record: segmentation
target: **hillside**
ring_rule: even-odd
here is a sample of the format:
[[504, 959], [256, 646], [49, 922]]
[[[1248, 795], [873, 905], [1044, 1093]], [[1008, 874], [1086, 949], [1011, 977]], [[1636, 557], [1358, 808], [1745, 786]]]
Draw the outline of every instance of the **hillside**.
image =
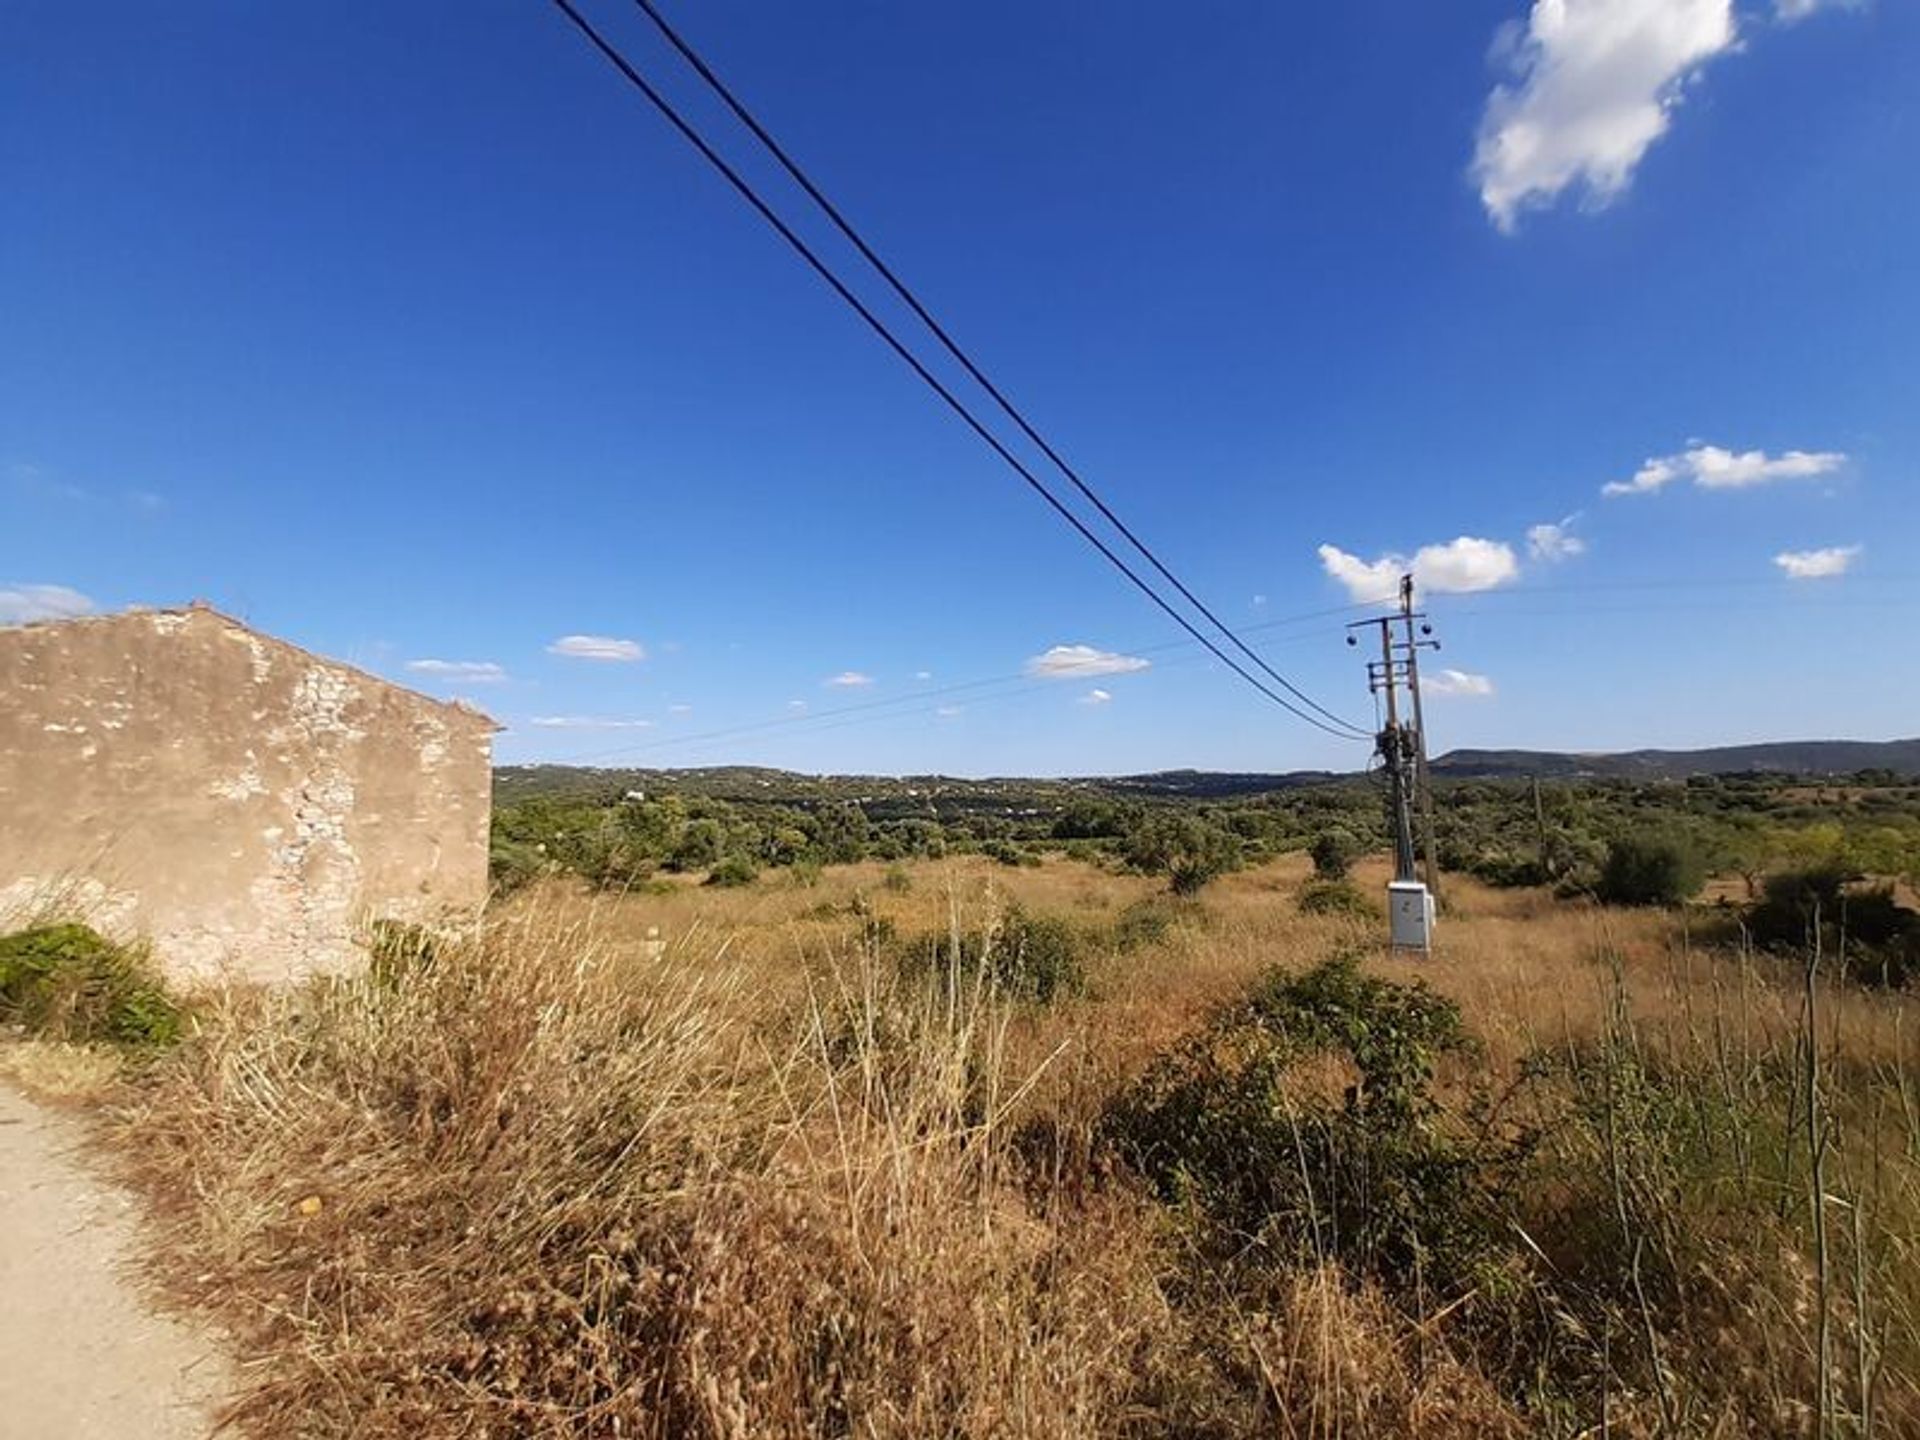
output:
[[[941, 776], [815, 776], [765, 767], [727, 766], [674, 769], [601, 769], [551, 765], [496, 767], [495, 795], [504, 804], [538, 795], [604, 798], [632, 791], [665, 791], [720, 800], [789, 803], [844, 801], [906, 813], [1051, 806], [1088, 794], [1141, 799], [1226, 799], [1343, 781], [1354, 776], [1325, 771], [1213, 772], [1184, 769], [1117, 777], [972, 779]], [[1678, 751], [1651, 749], [1611, 753], [1459, 749], [1435, 758], [1431, 767], [1438, 777], [1457, 779], [1525, 778], [1680, 779], [1690, 775], [1764, 772], [1815, 776], [1846, 775], [1873, 768], [1920, 779], [1920, 738], [1877, 742], [1828, 740], [1781, 742]]]
[[1460, 778], [1538, 777], [1565, 778], [1679, 779], [1692, 775], [1761, 772], [1816, 776], [1845, 775], [1868, 769], [1887, 770], [1903, 776], [1920, 776], [1920, 738], [1878, 742], [1827, 740], [1778, 742], [1678, 751], [1648, 749], [1625, 752], [1584, 754], [1572, 752], [1460, 749], [1434, 759], [1434, 774]]

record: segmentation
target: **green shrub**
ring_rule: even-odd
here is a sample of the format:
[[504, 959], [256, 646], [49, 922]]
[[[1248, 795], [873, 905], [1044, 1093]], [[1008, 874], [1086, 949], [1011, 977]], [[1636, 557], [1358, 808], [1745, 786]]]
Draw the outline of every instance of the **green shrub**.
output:
[[1307, 848], [1317, 876], [1325, 880], [1336, 881], [1344, 879], [1361, 852], [1360, 842], [1349, 832], [1340, 828], [1332, 828], [1321, 831]]
[[1745, 924], [1755, 943], [1768, 948], [1803, 952], [1817, 937], [1826, 956], [1840, 957], [1850, 978], [1869, 984], [1894, 988], [1903, 987], [1920, 967], [1920, 915], [1899, 905], [1891, 886], [1859, 886], [1848, 871], [1835, 864], [1769, 874], [1762, 883], [1762, 898], [1746, 912]]
[[1679, 905], [1687, 900], [1698, 890], [1705, 877], [1704, 862], [1692, 846], [1677, 836], [1625, 836], [1610, 843], [1595, 889], [1596, 897], [1607, 903], [1623, 905]]
[[1213, 879], [1238, 867], [1243, 861], [1242, 842], [1237, 835], [1197, 816], [1162, 812], [1149, 819], [1127, 838], [1124, 854], [1127, 864], [1136, 871], [1167, 874], [1171, 892], [1182, 897], [1196, 894]]
[[535, 845], [509, 839], [496, 834], [491, 840], [489, 856], [489, 878], [492, 891], [497, 896], [506, 896], [531, 883], [552, 867], [546, 856]]
[[704, 883], [711, 886], [727, 888], [736, 888], [752, 885], [758, 877], [758, 869], [749, 857], [737, 853], [725, 857], [712, 867]]
[[907, 894], [912, 890], [913, 882], [906, 870], [898, 865], [892, 865], [886, 871], [882, 881], [883, 887], [892, 894]]
[[[1455, 1139], [1444, 1132], [1431, 1085], [1435, 1057], [1472, 1048], [1454, 1004], [1420, 984], [1405, 985], [1365, 975], [1351, 956], [1341, 956], [1296, 977], [1273, 971], [1197, 1037], [1164, 1056], [1108, 1109], [1101, 1135], [1169, 1203], [1190, 1216], [1216, 1262], [1268, 1264], [1336, 1256], [1360, 1272], [1441, 1289], [1463, 1286], [1497, 1230], [1482, 1174], [1486, 1143]], [[1329, 1056], [1349, 1061], [1357, 1078], [1339, 1101], [1295, 1082], [1300, 1062]]]
[[1032, 916], [1016, 905], [1008, 909], [998, 925], [975, 931], [926, 933], [906, 941], [899, 954], [901, 969], [912, 974], [935, 974], [943, 979], [979, 980], [1010, 997], [1046, 1004], [1068, 994], [1079, 993], [1085, 989], [1084, 936], [1071, 923], [1057, 916]]
[[78, 1042], [103, 1041], [132, 1046], [168, 1045], [179, 1037], [182, 1013], [153, 976], [144, 953], [114, 943], [83, 924], [69, 923], [38, 927], [0, 938], [0, 1017], [46, 1037]]
[[1380, 908], [1349, 881], [1320, 879], [1304, 885], [1298, 897], [1298, 907], [1302, 913], [1317, 916], [1341, 916], [1364, 920], [1376, 920], [1382, 917]]
[[1173, 906], [1162, 900], [1148, 899], [1131, 904], [1123, 910], [1113, 926], [1110, 943], [1115, 952], [1124, 953], [1161, 943], [1165, 940], [1178, 914]]

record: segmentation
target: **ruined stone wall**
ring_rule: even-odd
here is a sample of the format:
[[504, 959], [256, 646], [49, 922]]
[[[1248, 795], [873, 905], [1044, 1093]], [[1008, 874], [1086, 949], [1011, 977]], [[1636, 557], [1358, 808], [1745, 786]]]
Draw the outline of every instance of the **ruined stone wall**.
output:
[[362, 958], [354, 940], [377, 915], [425, 922], [479, 906], [487, 885], [491, 722], [259, 634], [209, 609], [145, 612], [0, 630], [0, 928], [52, 911], [84, 914], [107, 931], [150, 938], [165, 969], [176, 978], [280, 979], [350, 967]]

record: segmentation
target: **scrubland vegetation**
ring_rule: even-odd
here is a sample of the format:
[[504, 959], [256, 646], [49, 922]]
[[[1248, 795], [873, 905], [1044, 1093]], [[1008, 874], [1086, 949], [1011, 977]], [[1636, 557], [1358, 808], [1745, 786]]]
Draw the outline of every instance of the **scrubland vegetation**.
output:
[[165, 1221], [160, 1278], [232, 1327], [246, 1382], [235, 1416], [244, 1433], [379, 1436], [1017, 1436], [1905, 1434], [1920, 1426], [1920, 1106], [1911, 1000], [1845, 979], [1823, 938], [1818, 965], [1741, 946], [1709, 910], [1622, 909], [1458, 878], [1438, 955], [1422, 963], [1379, 951], [1376, 920], [1300, 901], [1332, 885], [1369, 904], [1385, 878], [1376, 858], [1339, 881], [1297, 855], [1246, 866], [1183, 898], [1166, 877], [1062, 857], [1018, 867], [977, 856], [845, 865], [716, 889], [691, 874], [622, 894], [560, 875], [521, 888], [464, 939], [387, 932], [369, 974], [288, 993], [202, 996], [188, 1038], [121, 1092], [113, 1148]]
[[[0, 1019], [67, 1043], [38, 1053], [108, 1097], [105, 1148], [161, 1219], [155, 1278], [231, 1329], [243, 1379], [232, 1420], [245, 1435], [394, 1436], [1891, 1436], [1920, 1432], [1920, 1050], [1914, 1013], [1913, 792], [1890, 780], [1809, 794], [1779, 782], [1574, 787], [1456, 786], [1442, 836], [1455, 864], [1437, 954], [1422, 962], [1381, 949], [1378, 793], [1357, 784], [1198, 804], [1071, 796], [1023, 815], [870, 817], [845, 796], [754, 809], [707, 797], [536, 797], [503, 808], [501, 844], [524, 853], [481, 926], [458, 935], [376, 926], [366, 973], [290, 990], [161, 995], [135, 953], [67, 924], [0, 941]], [[138, 1059], [103, 1072], [79, 1061], [89, 1040]]]

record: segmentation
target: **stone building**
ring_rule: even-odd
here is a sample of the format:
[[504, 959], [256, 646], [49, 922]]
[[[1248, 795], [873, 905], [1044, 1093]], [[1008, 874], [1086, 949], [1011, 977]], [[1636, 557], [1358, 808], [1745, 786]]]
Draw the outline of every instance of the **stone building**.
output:
[[147, 939], [172, 978], [282, 979], [354, 965], [368, 920], [384, 917], [428, 922], [475, 909], [486, 893], [493, 723], [475, 710], [431, 699], [256, 631], [209, 608], [141, 611], [0, 629], [0, 931], [46, 915], [82, 916], [109, 933]]

